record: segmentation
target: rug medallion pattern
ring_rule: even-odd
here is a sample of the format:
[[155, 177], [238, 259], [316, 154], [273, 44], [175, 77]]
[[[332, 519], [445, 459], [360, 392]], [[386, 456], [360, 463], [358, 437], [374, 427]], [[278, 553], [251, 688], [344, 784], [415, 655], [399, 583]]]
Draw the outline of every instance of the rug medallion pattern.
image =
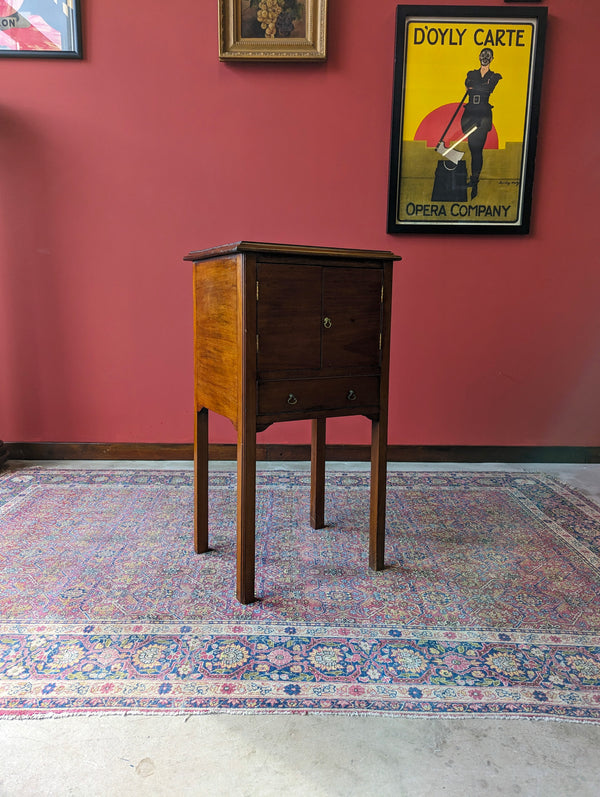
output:
[[333, 471], [327, 475], [326, 529], [312, 530], [309, 523], [310, 478], [306, 472], [259, 471], [257, 481], [257, 602], [244, 607], [235, 600], [235, 473], [217, 471], [210, 476], [210, 553], [198, 556], [192, 550], [193, 475], [190, 471], [76, 470], [12, 466], [0, 476], [0, 717], [103, 713], [295, 712], [451, 716], [491, 715], [600, 721], [600, 507], [550, 476], [524, 473], [392, 472], [388, 475], [386, 570], [376, 574], [367, 568], [369, 473]]

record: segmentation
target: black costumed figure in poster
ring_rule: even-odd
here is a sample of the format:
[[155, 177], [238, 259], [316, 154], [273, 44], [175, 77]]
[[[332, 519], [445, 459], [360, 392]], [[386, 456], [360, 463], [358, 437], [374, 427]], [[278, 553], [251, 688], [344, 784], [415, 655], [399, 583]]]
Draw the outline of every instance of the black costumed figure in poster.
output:
[[478, 191], [478, 184], [483, 164], [483, 151], [488, 135], [492, 128], [492, 106], [489, 101], [490, 96], [502, 76], [489, 68], [493, 58], [493, 51], [489, 48], [483, 48], [479, 56], [481, 68], [467, 72], [465, 83], [468, 95], [468, 100], [460, 123], [464, 134], [476, 126], [476, 128], [468, 137], [468, 142], [471, 155], [471, 177], [467, 185], [471, 188], [471, 199], [476, 198]]

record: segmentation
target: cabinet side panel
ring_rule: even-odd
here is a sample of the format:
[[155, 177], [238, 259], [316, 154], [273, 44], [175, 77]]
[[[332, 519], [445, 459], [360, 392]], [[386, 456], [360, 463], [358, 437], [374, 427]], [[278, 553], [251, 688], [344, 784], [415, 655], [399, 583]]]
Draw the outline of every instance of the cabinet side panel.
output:
[[237, 356], [239, 342], [237, 318], [238, 309], [237, 274], [236, 257], [194, 263], [194, 301], [196, 406], [210, 409], [236, 422], [238, 399], [238, 379]]

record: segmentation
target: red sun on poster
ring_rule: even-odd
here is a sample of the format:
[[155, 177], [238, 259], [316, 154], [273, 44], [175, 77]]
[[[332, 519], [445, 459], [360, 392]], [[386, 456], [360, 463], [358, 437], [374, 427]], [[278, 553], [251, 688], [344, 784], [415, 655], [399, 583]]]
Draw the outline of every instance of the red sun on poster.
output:
[[[456, 110], [456, 105], [448, 104], [439, 107], [427, 114], [420, 124], [414, 136], [414, 141], [426, 141], [428, 147], [434, 147], [438, 144], [447, 125]], [[444, 140], [447, 145], [460, 139], [464, 135], [457, 117], [446, 134]], [[498, 134], [494, 124], [485, 143], [485, 149], [498, 149]]]

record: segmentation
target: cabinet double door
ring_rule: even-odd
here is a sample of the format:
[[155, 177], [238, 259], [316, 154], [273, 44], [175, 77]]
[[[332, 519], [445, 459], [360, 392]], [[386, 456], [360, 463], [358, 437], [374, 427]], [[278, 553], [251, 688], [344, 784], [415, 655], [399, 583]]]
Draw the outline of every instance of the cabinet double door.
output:
[[357, 414], [375, 410], [379, 402], [379, 378], [381, 366], [383, 288], [382, 268], [299, 265], [259, 263], [257, 269], [257, 342], [258, 416], [268, 417], [284, 413], [292, 417], [315, 417], [322, 413]]

